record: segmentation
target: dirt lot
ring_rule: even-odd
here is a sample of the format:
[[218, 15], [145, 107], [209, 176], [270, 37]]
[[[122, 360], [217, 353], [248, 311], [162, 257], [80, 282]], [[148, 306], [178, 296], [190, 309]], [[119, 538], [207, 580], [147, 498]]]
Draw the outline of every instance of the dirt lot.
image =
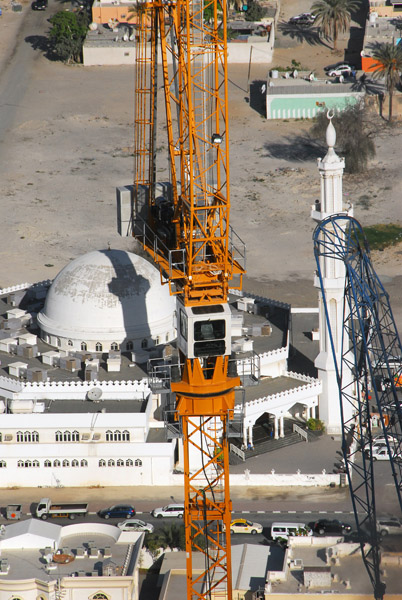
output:
[[[39, 50], [32, 50], [36, 55], [25, 96], [21, 99], [16, 118], [1, 143], [7, 145], [7, 159], [0, 167], [2, 182], [2, 238], [0, 244], [0, 286], [52, 277], [71, 259], [87, 251], [111, 245], [125, 249], [131, 249], [134, 242], [119, 237], [116, 232], [115, 186], [131, 183], [133, 170], [132, 150], [133, 138], [133, 69], [129, 67], [96, 67], [68, 66], [48, 61]], [[248, 276], [244, 287], [299, 306], [316, 305], [317, 292], [312, 286], [314, 265], [312, 238], [314, 224], [310, 218], [310, 207], [320, 195], [320, 185], [316, 159], [326, 152], [307, 152], [304, 137], [311, 125], [306, 121], [270, 122], [250, 107], [247, 86], [248, 66], [231, 65], [229, 81], [231, 158], [232, 224], [248, 247]], [[400, 157], [402, 134], [400, 126], [386, 131], [377, 139], [377, 156], [364, 176], [343, 178], [345, 198], [355, 205], [355, 215], [364, 225], [383, 222], [402, 222]], [[319, 73], [325, 65], [343, 58], [348, 42], [346, 37], [339, 42], [340, 52], [334, 56], [329, 45], [308, 40], [276, 49], [272, 65], [251, 65], [251, 80], [264, 80], [269, 69], [278, 65], [288, 65], [293, 58]], [[391, 295], [396, 316], [402, 327], [402, 245], [388, 251], [373, 254], [376, 267]], [[0, 24], [0, 67], [4, 76], [17, 30], [25, 16], [4, 9]], [[288, 1], [283, 4], [283, 18], [309, 8], [309, 2]], [[160, 146], [159, 179], [167, 179], [166, 144], [163, 140]]]

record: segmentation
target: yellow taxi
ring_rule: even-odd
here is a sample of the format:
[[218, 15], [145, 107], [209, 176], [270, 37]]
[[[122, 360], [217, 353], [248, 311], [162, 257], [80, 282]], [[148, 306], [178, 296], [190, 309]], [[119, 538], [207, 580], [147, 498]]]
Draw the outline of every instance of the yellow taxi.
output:
[[253, 534], [262, 533], [263, 527], [261, 524], [249, 521], [245, 519], [236, 519], [231, 522], [230, 527], [230, 531], [233, 535], [233, 533], [242, 533]]

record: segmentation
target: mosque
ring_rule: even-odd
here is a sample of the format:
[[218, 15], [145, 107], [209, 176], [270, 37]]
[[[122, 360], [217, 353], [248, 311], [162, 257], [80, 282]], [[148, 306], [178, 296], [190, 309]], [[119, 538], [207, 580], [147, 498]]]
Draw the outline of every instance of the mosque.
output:
[[[180, 475], [182, 456], [180, 439], [167, 435], [162, 410], [173, 399], [162, 377], [153, 375], [176, 359], [175, 300], [161, 283], [159, 271], [139, 254], [113, 249], [91, 251], [67, 264], [53, 281], [17, 285], [0, 290], [0, 402], [1, 487], [27, 487], [113, 485], [174, 485]], [[322, 303], [316, 308], [304, 311], [303, 320], [310, 323], [312, 337], [319, 337], [320, 349], [316, 361], [319, 377], [288, 371], [288, 365], [292, 323], [296, 322], [297, 313], [287, 304], [234, 291], [229, 298], [232, 315], [232, 349], [240, 366], [244, 389], [237, 391], [237, 405], [245, 398], [242, 416], [242, 437], [237, 449], [252, 446], [256, 423], [264, 420], [269, 424], [273, 441], [287, 436], [289, 421], [303, 427], [311, 416], [324, 420], [328, 433], [340, 433], [340, 420], [333, 368], [328, 354]], [[342, 209], [342, 178], [344, 163], [334, 152], [335, 137], [331, 123], [327, 134], [328, 154], [318, 165], [321, 179], [321, 202], [312, 207], [312, 217], [316, 222]], [[335, 316], [340, 309], [343, 280], [343, 273], [332, 273], [329, 279]], [[127, 193], [129, 188], [119, 188], [118, 193]], [[315, 328], [319, 316], [320, 331]], [[156, 372], [152, 364], [163, 368]]]

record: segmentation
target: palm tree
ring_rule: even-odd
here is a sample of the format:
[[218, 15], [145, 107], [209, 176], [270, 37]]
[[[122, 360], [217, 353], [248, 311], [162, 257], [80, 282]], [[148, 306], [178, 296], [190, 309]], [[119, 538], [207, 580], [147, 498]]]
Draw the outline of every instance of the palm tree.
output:
[[389, 97], [389, 108], [388, 121], [390, 122], [392, 118], [392, 109], [393, 93], [395, 88], [401, 80], [402, 64], [402, 48], [389, 43], [381, 43], [376, 46], [372, 52], [372, 57], [376, 62], [371, 66], [374, 77], [384, 77]]
[[346, 31], [351, 19], [351, 13], [357, 10], [361, 0], [316, 0], [312, 6], [311, 9], [322, 29], [325, 36], [332, 37], [334, 45], [334, 52], [338, 48], [336, 46], [339, 33]]

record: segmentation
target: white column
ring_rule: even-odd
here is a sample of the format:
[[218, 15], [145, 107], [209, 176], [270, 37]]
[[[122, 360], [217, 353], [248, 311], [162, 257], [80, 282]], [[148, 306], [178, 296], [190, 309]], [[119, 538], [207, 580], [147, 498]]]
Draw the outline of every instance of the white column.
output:
[[244, 448], [247, 448], [247, 433], [248, 429], [244, 423], [243, 424], [243, 444]]
[[284, 418], [282, 415], [280, 418], [280, 437], [283, 438], [284, 436]]
[[248, 429], [248, 439], [249, 443], [253, 448], [253, 427], [251, 424]]
[[274, 416], [274, 439], [279, 439], [278, 426], [278, 417]]

